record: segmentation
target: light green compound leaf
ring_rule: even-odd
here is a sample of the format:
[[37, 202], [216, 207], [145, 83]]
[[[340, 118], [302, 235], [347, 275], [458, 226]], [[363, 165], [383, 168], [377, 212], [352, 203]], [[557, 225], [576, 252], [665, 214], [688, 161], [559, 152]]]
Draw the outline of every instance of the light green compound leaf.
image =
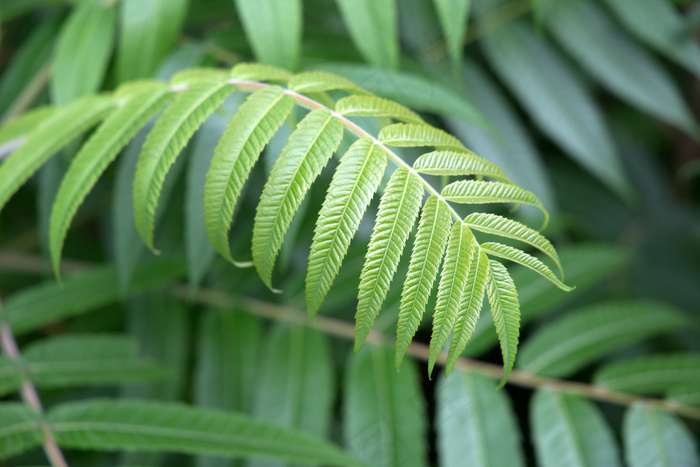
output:
[[664, 411], [640, 404], [636, 404], [628, 410], [624, 418], [623, 433], [625, 449], [625, 459], [630, 467], [700, 467], [696, 438], [678, 418]]
[[444, 35], [446, 40], [448, 52], [453, 65], [457, 70], [461, 62], [461, 56], [464, 45], [464, 39], [471, 0], [433, 0], [435, 5]]
[[476, 243], [471, 252], [469, 263], [469, 268], [466, 279], [459, 311], [454, 327], [453, 333], [448, 352], [446, 367], [446, 373], [449, 377], [450, 372], [464, 350], [473, 333], [483, 305], [483, 300], [489, 278], [489, 270], [490, 260]]
[[425, 124], [404, 124], [400, 123], [383, 127], [379, 134], [378, 139], [385, 144], [400, 147], [409, 147], [432, 146], [444, 149], [452, 149], [457, 151], [461, 151], [465, 150], [463, 144], [455, 137], [444, 131]]
[[337, 101], [335, 108], [336, 112], [346, 116], [388, 117], [408, 123], [421, 124], [425, 123], [419, 115], [411, 110], [393, 101], [374, 96], [363, 96], [356, 95], [345, 97]]
[[54, 201], [50, 220], [49, 243], [50, 251], [55, 274], [59, 276], [59, 268], [62, 247], [70, 224], [78, 208], [100, 177], [122, 149], [146, 123], [149, 119], [157, 113], [170, 98], [167, 85], [159, 83], [143, 84], [140, 91], [133, 91], [123, 104], [111, 113], [83, 146], [72, 162], [62, 181]]
[[[683, 66], [700, 77], [700, 48], [693, 35], [686, 30], [684, 18], [673, 4], [665, 0], [639, 0], [635, 3], [638, 7], [630, 9], [627, 0], [605, 0], [605, 2], [616, 15], [623, 25], [627, 29], [639, 39], [655, 49], [670, 59]], [[650, 23], [655, 27], [649, 27]]]
[[26, 181], [32, 175], [56, 153], [78, 136], [100, 121], [113, 109], [114, 103], [110, 98], [101, 96], [94, 96], [84, 98], [58, 109], [32, 132], [27, 137], [27, 141], [10, 155], [0, 166], [0, 212], [9, 199]]
[[430, 175], [464, 176], [473, 175], [486, 176], [505, 183], [512, 183], [502, 170], [496, 165], [484, 159], [469, 151], [463, 149], [461, 152], [449, 151], [436, 151], [422, 155], [414, 162], [413, 167], [417, 172]]
[[[691, 134], [698, 131], [698, 126], [682, 94], [672, 77], [652, 55], [621, 31], [618, 25], [596, 3], [566, 0], [554, 2], [547, 24], [559, 43], [572, 55], [596, 78], [613, 93], [634, 106], [682, 129]], [[658, 18], [652, 24], [658, 24]]]
[[292, 98], [284, 94], [283, 88], [272, 86], [256, 92], [249, 97], [234, 116], [216, 148], [206, 179], [204, 191], [204, 215], [208, 237], [217, 251], [230, 262], [234, 262], [230, 252], [229, 241], [229, 232], [236, 204], [246, 180], [264, 147], [288, 116], [294, 105]]
[[451, 376], [438, 382], [436, 420], [439, 467], [469, 466], [474, 467], [523, 467], [525, 463], [520, 443], [520, 435], [516, 418], [506, 392], [494, 391], [495, 383], [493, 379], [471, 372], [457, 370]]
[[397, 8], [395, 0], [336, 0], [349, 31], [353, 42], [366, 60], [376, 67], [389, 68], [397, 68], [399, 63], [399, 46], [397, 16]]
[[391, 349], [367, 345], [359, 354], [350, 357], [346, 371], [343, 407], [343, 437], [348, 450], [367, 465], [379, 467], [427, 467], [427, 432], [425, 406], [415, 365], [412, 360], [406, 361], [399, 373], [393, 367], [394, 356]]
[[303, 24], [301, 0], [257, 0], [252, 2], [248, 0], [235, 0], [236, 7], [242, 24], [249, 42], [258, 61], [266, 64], [293, 70], [297, 68], [301, 49], [302, 29]]
[[[19, 335], [66, 318], [86, 313], [118, 301], [123, 297], [118, 287], [119, 279], [117, 269], [112, 266], [105, 266], [67, 277], [61, 285], [53, 281], [27, 288], [9, 297], [0, 311], [0, 318], [10, 326], [15, 334]], [[127, 292], [127, 295], [134, 295], [170, 282], [183, 275], [186, 267], [182, 262], [170, 260], [141, 263], [134, 272], [132, 286]]]
[[477, 212], [467, 216], [463, 221], [470, 229], [507, 238], [511, 238], [533, 246], [551, 258], [556, 264], [560, 272], [563, 276], [564, 271], [562, 267], [557, 252], [549, 241], [540, 233], [514, 220], [494, 214]]
[[527, 371], [549, 377], [567, 377], [600, 358], [610, 354], [616, 350], [643, 339], [671, 332], [682, 328], [688, 321], [683, 315], [674, 309], [664, 305], [641, 301], [619, 301], [596, 305], [570, 313], [543, 328], [530, 337], [522, 346], [519, 358], [519, 367]]
[[618, 193], [628, 195], [630, 191], [630, 186], [601, 113], [591, 94], [557, 50], [523, 22], [510, 22], [487, 33], [481, 41], [487, 58], [496, 72], [514, 93], [537, 125], [547, 135], [576, 161]]
[[53, 60], [50, 87], [53, 102], [58, 105], [64, 105], [77, 98], [94, 93], [99, 89], [106, 72], [113, 46], [116, 23], [116, 5], [107, 6], [100, 1], [84, 1], [78, 5], [65, 22], [57, 37]]
[[134, 180], [133, 196], [135, 225], [141, 237], [147, 246], [154, 251], [153, 238], [155, 226], [155, 215], [159, 199], [167, 173], [186, 144], [194, 133], [210, 114], [214, 112], [228, 96], [234, 91], [235, 87], [225, 81], [211, 80], [203, 80], [192, 84], [178, 95], [157, 121], [147, 138], [138, 162]]
[[520, 241], [536, 248], [551, 258], [556, 264], [563, 276], [563, 269], [557, 252], [548, 240], [538, 232], [514, 220], [490, 213], [472, 213], [464, 219], [465, 224], [471, 229], [486, 233]]
[[558, 467], [564, 465], [574, 467], [596, 467], [603, 466], [616, 467], [621, 466], [619, 450], [613, 433], [600, 412], [593, 403], [580, 397], [559, 393], [553, 390], [541, 389], [536, 392], [532, 401], [531, 412], [531, 422], [538, 463], [541, 467]]
[[683, 384], [700, 384], [700, 355], [694, 354], [667, 354], [665, 355], [658, 355], [611, 363], [601, 368], [594, 376], [594, 383], [619, 391], [640, 394], [652, 394], [661, 393], [673, 386]]
[[41, 415], [31, 408], [26, 405], [18, 403], [2, 403], [0, 406], [0, 459], [5, 459], [41, 445], [44, 438], [42, 427]]
[[466, 287], [466, 283], [473, 252], [477, 245], [473, 235], [467, 226], [463, 222], [459, 221], [453, 225], [448, 242], [443, 269], [438, 289], [437, 300], [433, 320], [433, 329], [430, 344], [430, 353], [428, 369], [428, 373], [431, 374], [438, 355], [454, 327], [462, 302], [462, 297]]
[[284, 69], [269, 65], [257, 63], [240, 63], [233, 67], [231, 71], [231, 77], [235, 79], [258, 81], [276, 81], [286, 83], [293, 75], [292, 73]]
[[514, 364], [518, 344], [520, 321], [520, 311], [516, 288], [506, 268], [500, 262], [489, 260], [489, 266], [490, 270], [487, 285], [487, 295], [491, 308], [494, 324], [500, 341], [504, 364], [504, 373], [499, 388], [504, 386]]
[[338, 90], [361, 94], [370, 94], [350, 80], [338, 75], [321, 71], [311, 71], [294, 75], [289, 81], [288, 87], [293, 91], [306, 94]]
[[355, 352], [359, 351], [370, 330], [386, 296], [392, 279], [396, 271], [408, 237], [418, 215], [424, 194], [424, 189], [418, 176], [409, 172], [406, 168], [400, 167], [392, 175], [381, 199], [379, 209], [366, 256], [366, 260], [361, 273], [358, 297], [358, 306], [355, 317], [356, 321], [355, 332]]
[[441, 195], [448, 201], [465, 204], [506, 203], [520, 203], [534, 206], [541, 210], [545, 217], [543, 228], [547, 225], [549, 218], [549, 214], [544, 208], [540, 201], [534, 194], [515, 185], [498, 182], [491, 182], [468, 180], [467, 181], [461, 180], [453, 183], [445, 187], [442, 191]]
[[189, 0], [121, 0], [120, 5], [120, 37], [116, 60], [116, 70], [117, 78], [120, 83], [138, 78], [150, 78], [163, 60], [171, 50], [178, 38], [187, 13]]
[[53, 409], [48, 416], [49, 424], [60, 446], [85, 450], [173, 452], [192, 454], [210, 454], [228, 457], [268, 457], [304, 463], [340, 466], [360, 466], [359, 462], [333, 445], [307, 434], [279, 427], [238, 414], [191, 408], [180, 404], [145, 401], [112, 400], [93, 400], [88, 402], [74, 402], [61, 405]]
[[309, 315], [313, 318], [328, 292], [341, 266], [343, 259], [346, 255], [351, 241], [359, 226], [365, 211], [380, 183], [386, 167], [387, 159], [385, 151], [374, 144], [371, 139], [365, 138], [354, 143], [342, 157], [339, 165], [335, 172], [319, 215], [309, 257], [309, 263], [306, 281], [306, 301]]
[[443, 201], [434, 195], [428, 199], [423, 208], [415, 240], [407, 274], [402, 291], [397, 330], [396, 355], [396, 367], [399, 368], [408, 347], [422, 319], [440, 265], [443, 257], [450, 232], [451, 222], [450, 207]]
[[318, 109], [309, 113], [302, 121], [290, 137], [286, 146], [277, 160], [263, 191], [256, 213], [252, 242], [252, 255], [255, 266], [264, 283], [271, 289], [272, 270], [285, 233], [311, 185], [338, 147], [342, 139], [343, 129], [342, 123], [326, 109]]
[[507, 245], [490, 242], [481, 244], [481, 247], [485, 253], [515, 262], [532, 270], [538, 273], [547, 279], [561, 289], [565, 291], [573, 290], [573, 288], [568, 286], [558, 279], [552, 271], [538, 259], [516, 248]]
[[[257, 372], [259, 376], [256, 383], [253, 415], [256, 420], [272, 423], [277, 426], [301, 430], [322, 439], [328, 438], [332, 419], [335, 391], [334, 370], [328, 341], [325, 335], [306, 326], [281, 324], [275, 328], [266, 342], [266, 351]], [[248, 463], [249, 467], [283, 467], [289, 464], [262, 460], [255, 460]]]

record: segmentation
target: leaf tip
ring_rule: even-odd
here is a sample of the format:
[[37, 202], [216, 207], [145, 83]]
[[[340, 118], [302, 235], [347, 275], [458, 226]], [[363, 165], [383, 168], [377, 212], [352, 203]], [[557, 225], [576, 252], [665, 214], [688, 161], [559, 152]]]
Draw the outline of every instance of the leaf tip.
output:
[[428, 366], [428, 375], [429, 379], [432, 379], [432, 375], [437, 359], [437, 358], [439, 351], [435, 353], [434, 349], [431, 349], [429, 357]]
[[354, 354], [357, 354], [362, 348], [367, 336], [366, 333], [356, 333], [354, 345]]
[[503, 375], [501, 380], [499, 384], [496, 389], [497, 390], [501, 390], [506, 384], [508, 380], [509, 376], [511, 372], [512, 366], [504, 366], [503, 369]]
[[402, 347], [403, 348], [398, 348], [396, 349], [395, 360], [395, 367], [397, 371], [399, 371], [406, 353], [406, 349]]
[[451, 359], [446, 363], [445, 372], [445, 377], [448, 378], [454, 366], [455, 362], [453, 359]]

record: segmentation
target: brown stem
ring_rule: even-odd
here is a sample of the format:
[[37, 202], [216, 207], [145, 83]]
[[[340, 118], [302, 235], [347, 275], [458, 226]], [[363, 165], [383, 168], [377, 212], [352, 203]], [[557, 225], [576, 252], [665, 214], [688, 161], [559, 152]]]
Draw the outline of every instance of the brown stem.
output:
[[[193, 297], [186, 284], [177, 284], [172, 290], [173, 296], [221, 308], [230, 308], [235, 305], [263, 318], [288, 321], [317, 329], [327, 334], [351, 340], [355, 338], [354, 324], [320, 315], [313, 321], [308, 320], [307, 314], [293, 307], [268, 302], [252, 298], [238, 296], [214, 289], [200, 289]], [[513, 369], [507, 383], [532, 389], [548, 387], [570, 394], [583, 396], [594, 400], [628, 406], [640, 402], [693, 419], [700, 420], [700, 409], [679, 404], [674, 401], [642, 397], [632, 394], [614, 391], [604, 387], [585, 383], [542, 377], [525, 371]], [[18, 269], [27, 272], [43, 273], [43, 268], [34, 255], [26, 254], [0, 249], [0, 270], [14, 270], [20, 264], [24, 265]], [[502, 377], [503, 368], [501, 366], [461, 357], [456, 363], [455, 367], [499, 379]], [[415, 341], [409, 345], [407, 353], [417, 359], [424, 361], [429, 361], [429, 346]], [[372, 329], [366, 341], [376, 345], [393, 346], [395, 342], [380, 332]], [[93, 265], [85, 262], [64, 260], [64, 266], [71, 264], [63, 271], [67, 274], [85, 271]], [[438, 357], [437, 364], [445, 366], [446, 355], [443, 351]]]
[[[53, 467], [69, 467], [61, 451], [54, 438], [49, 425], [43, 421], [41, 425], [44, 435], [43, 448], [48, 459]], [[21, 356], [20, 352], [10, 328], [6, 323], [0, 321], [0, 346], [4, 354], [12, 360], [19, 360]], [[43, 413], [43, 407], [35, 387], [29, 379], [25, 376], [20, 391], [21, 396], [24, 402], [39, 413]], [[0, 301], [0, 309], [3, 304]]]
[[[200, 303], [221, 308], [229, 308], [236, 306], [263, 318], [288, 321], [317, 329], [327, 334], [352, 340], [356, 337], [353, 323], [317, 315], [314, 321], [309, 320], [306, 313], [293, 307], [271, 303], [251, 298], [237, 296], [217, 290], [200, 290], [193, 298], [189, 293], [187, 285], [177, 285], [174, 290], [174, 295], [183, 298], [188, 298]], [[628, 406], [639, 402], [690, 418], [700, 420], [700, 409], [661, 399], [642, 397], [632, 394], [615, 391], [601, 386], [538, 376], [522, 370], [512, 370], [507, 383], [532, 389], [547, 387], [565, 393], [582, 396], [594, 400]], [[503, 373], [503, 366], [460, 357], [455, 366], [461, 369], [500, 379]], [[430, 354], [428, 345], [414, 341], [409, 345], [407, 353], [417, 359], [428, 362]], [[378, 331], [371, 331], [367, 339], [372, 345], [393, 346], [394, 341]], [[441, 352], [437, 360], [438, 364], [444, 366], [447, 360], [447, 353]]]

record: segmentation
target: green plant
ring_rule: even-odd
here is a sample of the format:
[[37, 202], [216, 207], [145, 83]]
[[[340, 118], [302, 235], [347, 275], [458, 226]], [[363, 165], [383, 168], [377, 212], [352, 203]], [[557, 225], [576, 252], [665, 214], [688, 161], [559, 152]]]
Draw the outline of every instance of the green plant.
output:
[[[0, 292], [10, 294], [0, 310], [0, 398], [0, 457], [11, 465], [42, 462], [35, 448], [42, 445], [52, 465], [402, 465], [619, 465], [623, 454], [629, 465], [697, 465], [699, 370], [696, 315], [697, 203], [691, 160], [683, 178], [654, 166], [654, 156], [677, 146], [697, 149], [698, 125], [683, 91], [698, 73], [700, 51], [678, 9], [660, 0], [643, 0], [634, 12], [617, 0], [502, 1], [424, 0], [305, 1], [141, 0], [59, 2], [7, 0], [0, 7], [6, 53], [0, 55]], [[524, 125], [497, 81], [506, 86], [534, 125]], [[653, 50], [677, 64], [672, 76]], [[541, 223], [560, 251], [532, 227]], [[674, 182], [677, 199], [668, 196], [664, 179]], [[54, 273], [39, 285], [31, 274]], [[431, 378], [437, 364], [449, 377]], [[435, 413], [433, 440], [426, 413]], [[520, 206], [504, 214], [502, 203]], [[533, 20], [518, 18], [533, 9]]]

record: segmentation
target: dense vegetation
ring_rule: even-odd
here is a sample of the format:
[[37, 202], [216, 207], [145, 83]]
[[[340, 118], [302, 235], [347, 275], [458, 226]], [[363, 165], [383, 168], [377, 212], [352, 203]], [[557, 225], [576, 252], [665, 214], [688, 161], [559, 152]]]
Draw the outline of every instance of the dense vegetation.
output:
[[477, 0], [2, 0], [0, 10], [0, 465], [126, 465], [617, 466], [697, 466], [700, 405], [700, 218], [698, 210], [700, 71], [700, 2], [660, 0]]

